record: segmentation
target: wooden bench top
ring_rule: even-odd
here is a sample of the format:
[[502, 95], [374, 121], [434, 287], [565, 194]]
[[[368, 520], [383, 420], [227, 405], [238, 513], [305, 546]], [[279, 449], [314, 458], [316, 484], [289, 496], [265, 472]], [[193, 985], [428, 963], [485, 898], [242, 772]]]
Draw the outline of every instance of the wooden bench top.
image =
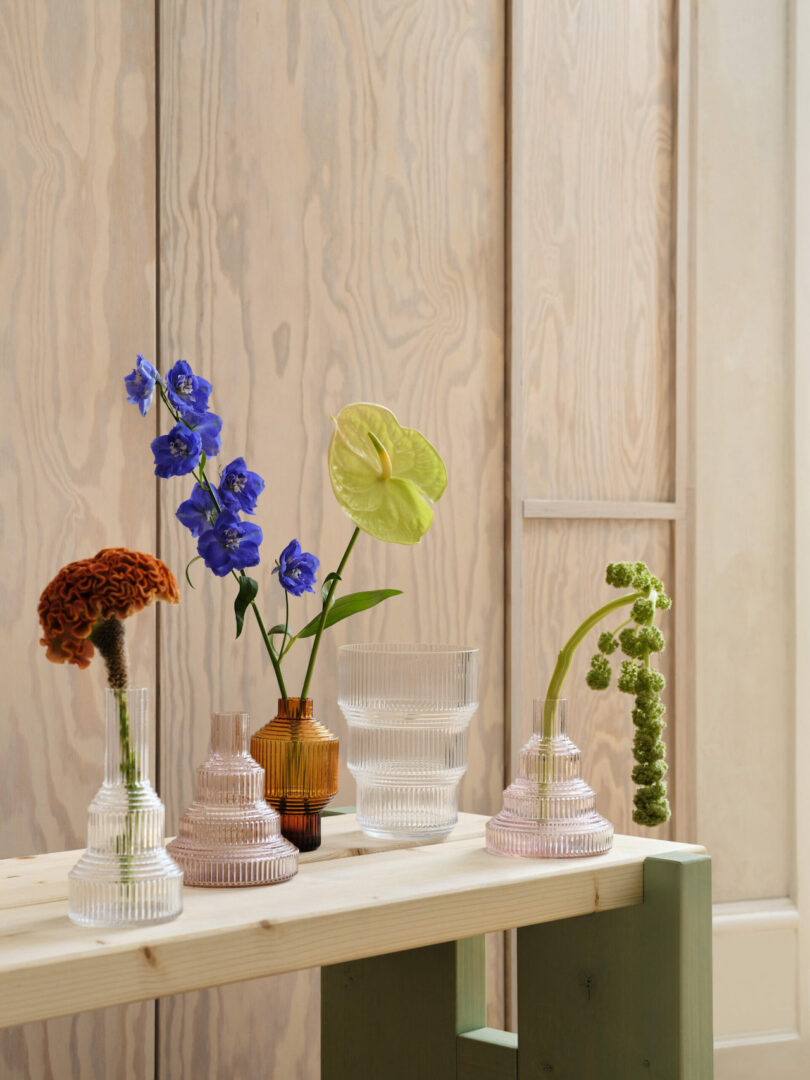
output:
[[185, 888], [183, 915], [164, 925], [122, 930], [77, 927], [67, 917], [67, 874], [82, 852], [62, 852], [0, 861], [0, 1027], [333, 963], [641, 903], [644, 859], [671, 851], [703, 852], [703, 847], [617, 835], [613, 850], [605, 856], [567, 860], [523, 860], [492, 855], [483, 847], [485, 816], [461, 814], [456, 831], [441, 843], [413, 847], [369, 838], [358, 829], [353, 814], [324, 818], [322, 848], [301, 856], [298, 876], [282, 885], [237, 889]]

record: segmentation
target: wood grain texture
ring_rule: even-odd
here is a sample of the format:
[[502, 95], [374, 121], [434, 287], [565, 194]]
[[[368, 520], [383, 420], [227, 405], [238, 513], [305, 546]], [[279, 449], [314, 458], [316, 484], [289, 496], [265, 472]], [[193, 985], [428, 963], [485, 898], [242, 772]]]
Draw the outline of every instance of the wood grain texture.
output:
[[697, 56], [700, 84], [696, 193], [698, 217], [696, 339], [697, 397], [696, 438], [697, 542], [696, 688], [699, 723], [697, 770], [699, 832], [716, 850], [715, 901], [788, 896], [793, 886], [793, 815], [795, 700], [793, 651], [796, 600], [793, 552], [793, 443], [794, 377], [791, 349], [790, 253], [793, 242], [784, 218], [792, 186], [786, 46], [791, 31], [787, 5], [749, 2], [740, 7], [712, 1], [701, 5]]
[[[2, 583], [0, 589], [3, 754], [0, 766], [0, 851], [5, 855], [70, 847], [84, 843], [89, 802], [103, 778], [103, 665], [86, 672], [46, 663], [35, 612], [39, 593], [63, 564], [114, 544], [155, 551], [154, 486], [148, 468], [127, 470], [129, 435], [137, 420], [124, 400], [122, 377], [139, 347], [149, 351], [154, 341], [154, 261], [155, 165], [152, 48], [154, 33], [152, 6], [77, 0], [68, 4], [5, 0], [0, 21], [0, 397], [3, 413], [0, 429], [0, 503], [4, 508]], [[0, 1074], [16, 1080], [153, 1076], [152, 1004], [98, 1012], [0, 1034]], [[154, 616], [150, 611], [134, 621], [129, 635], [134, 679], [155, 687]]]
[[[523, 720], [520, 743], [527, 741], [532, 728], [532, 698], [543, 697], [559, 650], [585, 617], [618, 594], [604, 583], [605, 566], [609, 561], [644, 560], [666, 585], [672, 578], [671, 522], [540, 521], [527, 522], [525, 541], [525, 586]], [[598, 693], [588, 689], [584, 680], [600, 629], [615, 628], [623, 619], [618, 617], [611, 626], [604, 625], [582, 644], [573, 663], [563, 691], [569, 702], [569, 733], [583, 753], [583, 777], [597, 792], [597, 809], [608, 818], [619, 832], [667, 838], [672, 834], [670, 824], [649, 830], [632, 824], [632, 796], [636, 788], [631, 782], [633, 725], [631, 720], [632, 698], [617, 691], [615, 681], [607, 691]], [[671, 688], [674, 657], [671, 647], [673, 614], [663, 612], [659, 620], [670, 646], [661, 657], [661, 668]], [[672, 733], [677, 718], [669, 688], [664, 694], [669, 728], [665, 733], [670, 767], [668, 782], [673, 786]]]
[[[372, 639], [471, 642], [483, 650], [482, 705], [474, 721], [469, 773], [462, 786], [462, 807], [491, 812], [502, 790], [503, 606], [503, 10], [495, 0], [368, 4], [194, 3], [166, 0], [161, 5], [161, 264], [164, 367], [182, 355], [214, 382], [214, 408], [225, 418], [223, 464], [240, 454], [269, 481], [256, 518], [264, 530], [264, 564], [258, 575], [262, 610], [275, 622], [282, 596], [270, 572], [272, 560], [293, 535], [332, 570], [351, 532], [331, 493], [325, 467], [330, 415], [351, 400], [370, 399], [389, 405], [406, 424], [421, 428], [445, 456], [451, 481], [430, 533], [416, 550], [388, 546], [360, 537], [344, 588], [401, 586], [406, 594], [338, 629], [322, 647], [313, 690], [317, 715], [339, 734], [346, 734], [336, 703], [336, 643]], [[276, 689], [253, 625], [234, 643], [231, 582], [214, 581], [197, 567], [198, 592], [187, 598], [187, 617], [166, 636], [162, 659], [164, 787], [171, 827], [190, 796], [193, 767], [204, 754], [211, 708], [247, 707], [259, 726], [274, 713]], [[161, 1006], [163, 1072], [174, 1077], [230, 1074], [229, 1046], [211, 1044], [209, 1018], [233, 1018], [231, 1048], [250, 1030], [257, 1059], [273, 1062], [278, 1075], [317, 1076], [317, 1039], [286, 1030], [285, 997], [310, 1016], [317, 987], [309, 975], [296, 975], [274, 986], [237, 988]], [[180, 569], [194, 551], [172, 515], [188, 486], [176, 482], [162, 490], [163, 552]], [[337, 802], [353, 802], [353, 784], [342, 766]], [[296, 626], [316, 610], [313, 597], [293, 605]], [[301, 682], [303, 655], [291, 655], [290, 684]]]
[[540, 498], [673, 500], [674, 496], [674, 229], [674, 165], [673, 140], [677, 30], [674, 0], [618, 0], [612, 3], [533, 0], [514, 5], [517, 47], [513, 73], [514, 113], [521, 137], [513, 163], [513, 228], [523, 235], [512, 279], [521, 291], [520, 322], [513, 335], [522, 353], [525, 494]]
[[[0, 1023], [33, 1020], [108, 1001], [119, 1003], [295, 970], [302, 965], [327, 965], [411, 948], [641, 903], [643, 861], [650, 855], [686, 850], [686, 846], [646, 838], [617, 836], [612, 850], [603, 856], [574, 860], [520, 860], [491, 855], [480, 836], [441, 844], [303, 864], [295, 879], [277, 888], [185, 889], [183, 916], [169, 923], [103, 933], [94, 928], [78, 929], [67, 920], [67, 900], [26, 903], [5, 910], [0, 939]], [[44, 880], [62, 874], [62, 856], [36, 857]], [[487, 819], [483, 815], [478, 820], [481, 835]], [[475, 1016], [480, 1024], [482, 999]]]

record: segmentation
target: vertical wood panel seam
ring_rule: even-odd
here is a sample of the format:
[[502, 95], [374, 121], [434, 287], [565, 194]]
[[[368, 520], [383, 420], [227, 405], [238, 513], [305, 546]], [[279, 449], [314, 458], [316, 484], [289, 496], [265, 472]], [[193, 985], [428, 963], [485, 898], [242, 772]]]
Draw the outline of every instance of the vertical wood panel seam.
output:
[[[161, 363], [161, 233], [160, 227], [161, 213], [161, 170], [160, 165], [161, 143], [160, 113], [161, 107], [160, 84], [160, 0], [154, 0], [154, 98], [155, 184], [155, 365], [160, 371]], [[155, 782], [158, 793], [162, 790], [161, 727], [162, 714], [161, 677], [161, 604], [156, 606], [155, 639]], [[152, 1013], [153, 1035], [153, 1080], [159, 1080], [160, 1068], [160, 1024], [159, 1019], [160, 1001], [156, 998]], [[162, 558], [162, 521], [159, 479], [155, 476], [155, 539], [157, 556]], [[159, 409], [155, 408], [156, 436], [160, 434]]]
[[[514, 209], [519, 203], [514, 189], [518, 177], [515, 114], [517, 99], [515, 80], [519, 65], [516, 61], [515, 14], [521, 0], [506, 0], [504, 11], [504, 105], [505, 113], [504, 136], [505, 167], [504, 178], [504, 248], [505, 252], [504, 283], [505, 331], [504, 335], [505, 389], [504, 418], [506, 427], [505, 450], [507, 455], [506, 486], [506, 560], [507, 585], [505, 609], [506, 648], [505, 652], [504, 771], [504, 787], [510, 782], [516, 755], [515, 744], [519, 738], [520, 710], [522, 690], [522, 552], [523, 542], [522, 399], [520, 390], [522, 350], [514, 335], [521, 332], [522, 322], [517, 316], [519, 275], [515, 271], [516, 248], [520, 246], [513, 229]], [[516, 984], [516, 973], [514, 969], [515, 938], [514, 933], [505, 935], [503, 986], [505, 1028], [515, 1030], [517, 1020], [513, 988]]]
[[674, 793], [674, 833], [685, 839], [694, 837], [697, 827], [696, 776], [696, 709], [694, 646], [695, 607], [694, 602], [695, 515], [694, 430], [694, 291], [695, 287], [694, 244], [694, 148], [696, 89], [694, 38], [697, 14], [694, 0], [679, 0], [677, 9], [678, 29], [676, 77], [675, 214], [675, 310], [674, 341], [676, 389], [675, 499], [684, 509], [683, 517], [676, 520], [673, 525], [675, 624], [675, 674], [674, 699], [677, 722], [673, 735]]

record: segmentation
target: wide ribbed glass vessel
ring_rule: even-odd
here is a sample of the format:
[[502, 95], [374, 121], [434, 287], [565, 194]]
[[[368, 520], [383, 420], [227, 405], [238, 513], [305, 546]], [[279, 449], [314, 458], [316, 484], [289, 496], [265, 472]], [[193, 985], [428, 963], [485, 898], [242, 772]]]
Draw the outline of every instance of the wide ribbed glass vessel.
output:
[[280, 816], [265, 800], [265, 770], [248, 754], [249, 714], [242, 712], [212, 713], [209, 758], [196, 770], [195, 799], [181, 817], [178, 835], [167, 849], [184, 871], [186, 886], [233, 887], [273, 884], [288, 880], [296, 874], [298, 866], [298, 849], [282, 836]]
[[302, 852], [317, 849], [321, 842], [321, 812], [338, 791], [338, 738], [313, 716], [312, 700], [308, 699], [285, 698], [278, 700], [278, 715], [250, 738], [250, 750], [253, 757], [265, 770], [265, 798], [280, 813], [282, 834]]
[[102, 786], [89, 806], [88, 849], [69, 874], [68, 911], [71, 920], [84, 925], [116, 927], [161, 923], [175, 918], [182, 910], [183, 873], [164, 847], [165, 809], [149, 780], [148, 694], [146, 689], [106, 690], [105, 778]]
[[467, 734], [469, 722], [478, 706], [478, 650], [455, 646], [390, 644], [354, 644], [339, 648], [339, 704], [349, 726], [348, 767], [357, 783], [356, 814], [358, 823], [365, 833], [381, 838], [423, 840], [439, 839], [452, 831], [458, 820], [458, 785], [467, 767]]
[[518, 775], [505, 791], [502, 811], [486, 825], [486, 843], [488, 850], [497, 854], [534, 858], [555, 858], [599, 855], [611, 850], [614, 826], [595, 811], [595, 793], [581, 777], [581, 752], [566, 734], [567, 718], [567, 699], [537, 699], [534, 703], [533, 735], [519, 753]]

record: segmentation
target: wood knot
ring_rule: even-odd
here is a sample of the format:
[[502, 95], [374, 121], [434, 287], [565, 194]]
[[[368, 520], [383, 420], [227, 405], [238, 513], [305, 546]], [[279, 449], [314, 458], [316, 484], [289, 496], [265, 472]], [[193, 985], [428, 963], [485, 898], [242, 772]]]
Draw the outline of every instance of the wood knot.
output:
[[149, 965], [152, 967], [157, 967], [157, 959], [154, 955], [150, 947], [144, 946], [142, 950], [144, 957]]
[[271, 930], [274, 928], [274, 924], [270, 920], [262, 919], [259, 924], [260, 928], [266, 930]]

